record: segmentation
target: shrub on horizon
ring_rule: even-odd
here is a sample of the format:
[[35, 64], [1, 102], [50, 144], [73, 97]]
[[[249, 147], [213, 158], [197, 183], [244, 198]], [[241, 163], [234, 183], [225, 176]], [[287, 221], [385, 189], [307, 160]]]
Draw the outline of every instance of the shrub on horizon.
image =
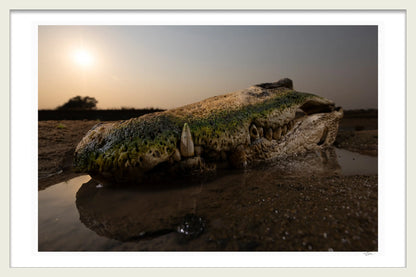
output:
[[84, 96], [86, 97], [77, 96], [70, 99], [64, 104], [63, 105], [56, 108], [58, 110], [91, 110], [96, 109], [96, 106], [98, 102], [94, 97]]

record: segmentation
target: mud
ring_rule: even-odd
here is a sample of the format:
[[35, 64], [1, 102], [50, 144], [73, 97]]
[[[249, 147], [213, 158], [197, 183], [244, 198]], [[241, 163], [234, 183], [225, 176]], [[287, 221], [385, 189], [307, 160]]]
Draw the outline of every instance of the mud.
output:
[[377, 118], [371, 115], [361, 113], [358, 117], [348, 114], [342, 121], [335, 144], [337, 148], [323, 153], [315, 153], [297, 160], [249, 169], [225, 172], [204, 180], [178, 181], [146, 188], [128, 187], [120, 189], [102, 186], [88, 176], [74, 173], [71, 166], [74, 149], [81, 138], [97, 121], [39, 121], [39, 251], [378, 251], [378, 189], [377, 156], [378, 143]]
[[99, 122], [94, 120], [65, 120], [59, 121], [52, 120], [48, 121], [38, 121], [38, 187], [40, 190], [49, 186], [80, 175], [73, 172], [72, 167], [72, 161], [75, 148], [78, 143], [89, 129]]
[[165, 183], [156, 188], [125, 188], [104, 187], [87, 176], [82, 176], [39, 192], [39, 251], [378, 251], [378, 196], [377, 176], [329, 176], [322, 174], [298, 177], [292, 176], [284, 177], [279, 170], [260, 168], [246, 172], [234, 172], [209, 180], [197, 182], [178, 183], [169, 187]]

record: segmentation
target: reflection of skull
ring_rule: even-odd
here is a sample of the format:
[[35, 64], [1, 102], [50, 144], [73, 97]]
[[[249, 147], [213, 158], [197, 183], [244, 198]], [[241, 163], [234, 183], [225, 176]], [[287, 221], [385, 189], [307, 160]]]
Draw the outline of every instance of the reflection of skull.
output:
[[82, 185], [76, 195], [76, 203], [80, 216], [81, 222], [99, 235], [122, 241], [126, 241], [156, 234], [173, 231], [182, 219], [185, 214], [192, 213], [195, 207], [196, 197], [200, 190], [200, 186], [194, 186], [183, 188], [177, 187], [173, 189], [149, 190], [139, 190], [130, 188], [118, 189], [113, 189], [108, 187], [104, 187], [97, 189], [97, 182], [92, 179], [90, 181]]
[[[209, 223], [221, 216], [230, 204], [230, 198], [224, 198], [224, 195], [238, 195], [242, 194], [247, 183], [256, 185], [269, 183], [281, 179], [282, 177], [320, 175], [331, 175], [338, 174], [340, 170], [334, 148], [328, 148], [324, 151], [310, 152], [294, 157], [289, 157], [284, 161], [277, 161], [271, 164], [267, 163], [266, 169], [260, 166], [247, 171], [239, 171], [222, 177], [218, 177], [203, 184], [190, 181], [186, 187], [177, 182], [166, 182], [158, 186], [124, 187], [117, 188], [105, 186], [98, 189], [96, 181], [92, 180], [82, 185], [76, 195], [76, 203], [80, 216], [81, 222], [99, 235], [122, 241], [132, 240], [161, 235], [171, 232], [177, 231], [181, 233], [192, 232], [192, 236], [198, 236], [206, 224], [212, 229]], [[186, 227], [183, 232], [176, 228], [191, 222], [198, 223], [200, 215], [209, 222], [201, 222], [191, 227]], [[243, 218], [247, 215], [235, 214], [234, 218]], [[197, 212], [198, 217], [186, 216]]]

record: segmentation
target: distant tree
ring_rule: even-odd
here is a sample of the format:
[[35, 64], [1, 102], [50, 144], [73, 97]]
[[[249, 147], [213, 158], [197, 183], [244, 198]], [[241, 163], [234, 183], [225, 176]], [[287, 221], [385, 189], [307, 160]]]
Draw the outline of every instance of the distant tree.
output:
[[70, 99], [66, 103], [61, 106], [57, 107], [57, 110], [89, 110], [96, 109], [96, 106], [98, 102], [94, 97], [84, 96], [86, 97], [77, 96]]

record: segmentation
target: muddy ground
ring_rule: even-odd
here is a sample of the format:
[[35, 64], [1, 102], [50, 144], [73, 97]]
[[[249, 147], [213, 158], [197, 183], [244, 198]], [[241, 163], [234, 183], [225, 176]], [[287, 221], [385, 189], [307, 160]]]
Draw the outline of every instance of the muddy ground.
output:
[[349, 111], [345, 112], [344, 117], [341, 122], [337, 138], [334, 144], [336, 147], [363, 154], [373, 156], [378, 156], [378, 115], [376, 110], [371, 110], [369, 111]]
[[60, 121], [52, 120], [46, 121], [39, 121], [38, 126], [38, 186], [39, 190], [44, 189], [49, 186], [80, 175], [72, 171], [72, 160], [74, 151], [77, 144], [88, 131], [90, 129], [100, 121], [92, 120], [64, 120]]
[[[378, 175], [326, 176], [315, 176], [313, 174], [307, 177], [287, 177], [282, 179], [272, 178], [260, 186], [255, 182], [247, 181], [247, 187], [243, 190], [230, 186], [226, 188], [217, 187], [214, 192], [208, 191], [197, 199], [200, 207], [198, 215], [209, 219], [206, 230], [198, 239], [182, 243], [176, 232], [167, 232], [161, 235], [147, 239], [135, 241], [120, 241], [107, 249], [100, 250], [121, 251], [151, 250], [156, 251], [176, 250], [223, 251], [272, 251], [278, 249], [282, 251], [378, 251]], [[38, 189], [42, 190], [52, 185], [80, 175], [72, 171], [72, 158], [75, 147], [88, 130], [100, 121], [78, 121], [72, 120], [54, 121], [39, 121], [39, 176]], [[377, 157], [378, 149], [377, 111], [347, 113], [341, 122], [335, 146], [358, 153]], [[215, 207], [211, 194], [217, 195], [227, 207]], [[96, 230], [87, 224], [88, 213], [82, 213], [86, 226], [99, 234], [102, 230]], [[98, 206], [101, 212], [115, 196], [111, 194], [109, 199], [104, 199], [104, 206]], [[43, 250], [56, 250], [54, 245], [42, 245]], [[78, 198], [77, 205], [88, 211], [97, 207], [86, 209]], [[123, 225], [116, 220], [114, 226]], [[97, 184], [91, 182], [94, 191]], [[246, 220], [242, 220], [241, 215], [246, 215]], [[109, 220], [106, 216], [104, 221], [108, 224]], [[276, 212], [276, 202], [280, 208]], [[208, 200], [204, 203], [205, 195]]]

